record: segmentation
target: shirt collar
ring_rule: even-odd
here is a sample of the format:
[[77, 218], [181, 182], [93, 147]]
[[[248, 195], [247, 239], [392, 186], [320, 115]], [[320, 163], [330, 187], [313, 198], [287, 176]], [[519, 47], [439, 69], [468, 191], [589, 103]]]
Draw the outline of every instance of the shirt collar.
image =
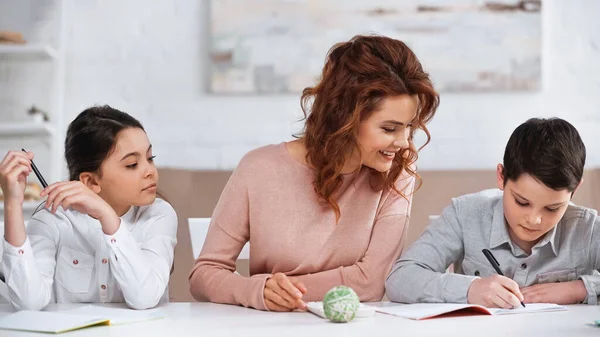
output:
[[560, 222], [556, 225], [547, 233], [544, 236], [533, 248], [540, 247], [542, 247], [549, 243], [553, 252], [555, 256], [558, 256], [559, 245], [558, 244], [560, 237], [560, 225], [559, 227]]
[[135, 222], [136, 220], [136, 210], [139, 208], [135, 206], [131, 206], [127, 212], [119, 218], [125, 222], [131, 224]]
[[499, 198], [493, 212], [492, 219], [492, 223], [489, 244], [490, 248], [495, 248], [504, 244], [509, 244], [514, 253], [513, 244], [506, 227], [504, 212], [503, 207], [503, 199]]

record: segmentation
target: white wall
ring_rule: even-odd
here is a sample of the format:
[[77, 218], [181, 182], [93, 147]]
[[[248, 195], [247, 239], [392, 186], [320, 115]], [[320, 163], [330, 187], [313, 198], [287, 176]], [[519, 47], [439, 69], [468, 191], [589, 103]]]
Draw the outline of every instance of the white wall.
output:
[[[77, 1], [67, 0], [66, 75], [66, 112], [65, 121], [69, 121], [84, 108], [95, 103], [106, 103], [132, 114], [143, 122], [154, 144], [158, 164], [163, 167], [210, 169], [231, 169], [246, 151], [261, 145], [289, 140], [302, 124], [294, 123], [300, 117], [299, 96], [213, 96], [208, 93], [207, 54], [209, 26], [209, 1], [167, 0], [154, 1], [134, 0]], [[442, 94], [442, 104], [430, 128], [433, 138], [432, 143], [422, 152], [419, 167], [425, 169], [493, 168], [502, 158], [504, 145], [513, 129], [527, 118], [535, 116], [559, 116], [572, 122], [580, 131], [588, 149], [588, 166], [600, 166], [600, 144], [594, 137], [600, 125], [600, 0], [545, 0], [543, 4], [543, 90], [535, 93], [495, 94]], [[0, 72], [0, 86], [8, 85]]]

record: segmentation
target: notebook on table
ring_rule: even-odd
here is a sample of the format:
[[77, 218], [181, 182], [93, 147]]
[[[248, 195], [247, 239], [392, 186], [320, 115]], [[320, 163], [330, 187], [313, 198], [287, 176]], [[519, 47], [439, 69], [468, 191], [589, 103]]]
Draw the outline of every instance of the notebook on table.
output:
[[30, 332], [59, 333], [100, 325], [110, 325], [125, 324], [158, 319], [166, 317], [166, 314], [160, 309], [142, 310], [138, 310], [115, 308], [89, 305], [80, 308], [62, 311], [29, 311], [25, 310], [10, 314], [4, 317], [0, 318], [0, 329], [26, 331]]
[[479, 305], [465, 304], [439, 303], [401, 304], [397, 303], [385, 302], [386, 303], [372, 304], [377, 312], [415, 320], [420, 320], [438, 317], [444, 317], [450, 315], [454, 316], [467, 315], [506, 315], [547, 312], [563, 311], [567, 311], [567, 308], [556, 304], [544, 303], [537, 303], [527, 304], [525, 308], [521, 307], [513, 309], [488, 308]]
[[30, 311], [24, 310], [5, 316], [0, 319], [0, 329], [11, 330], [16, 330], [32, 332], [55, 333], [60, 333], [79, 329], [97, 325], [109, 325], [109, 319], [102, 317], [97, 317], [85, 315], [66, 314], [58, 312]]

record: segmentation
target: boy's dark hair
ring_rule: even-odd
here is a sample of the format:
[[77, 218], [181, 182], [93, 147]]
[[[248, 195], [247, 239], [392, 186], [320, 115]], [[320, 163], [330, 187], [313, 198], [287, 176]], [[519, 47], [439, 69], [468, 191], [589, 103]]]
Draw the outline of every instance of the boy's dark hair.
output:
[[503, 175], [505, 184], [509, 179], [515, 181], [523, 174], [527, 173], [547, 186], [555, 190], [567, 189], [570, 193], [574, 191], [582, 179], [586, 156], [585, 146], [576, 128], [566, 121], [559, 118], [544, 119], [540, 118], [531, 118], [516, 128], [509, 139], [504, 154], [504, 166]]

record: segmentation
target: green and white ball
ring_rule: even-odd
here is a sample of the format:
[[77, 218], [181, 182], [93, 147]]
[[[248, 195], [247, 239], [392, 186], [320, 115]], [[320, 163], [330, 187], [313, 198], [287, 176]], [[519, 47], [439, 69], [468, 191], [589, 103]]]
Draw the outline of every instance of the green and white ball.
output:
[[330, 321], [340, 323], [349, 322], [353, 320], [358, 310], [360, 301], [358, 296], [353, 289], [345, 286], [336, 286], [326, 293], [323, 300], [323, 306], [325, 314], [329, 319]]

